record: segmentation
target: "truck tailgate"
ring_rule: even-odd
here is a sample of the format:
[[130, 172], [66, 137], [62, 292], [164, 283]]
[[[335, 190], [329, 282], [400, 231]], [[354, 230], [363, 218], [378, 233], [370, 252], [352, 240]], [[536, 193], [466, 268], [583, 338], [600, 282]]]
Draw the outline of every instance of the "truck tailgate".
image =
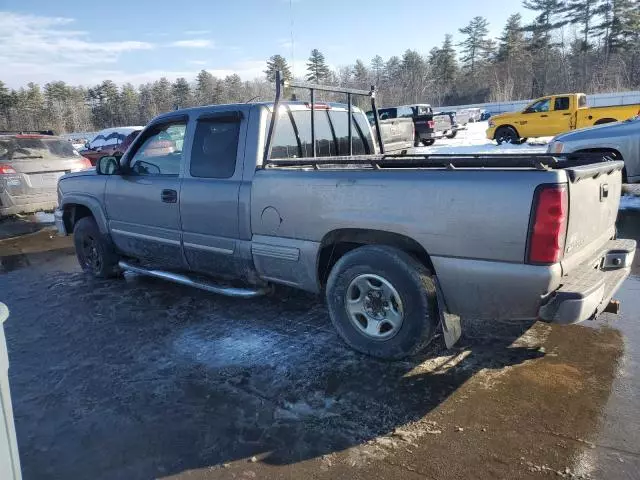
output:
[[615, 224], [620, 200], [623, 162], [603, 162], [569, 168], [565, 170], [568, 176], [569, 198], [569, 215], [564, 256], [562, 263], [563, 273], [566, 274], [591, 257], [608, 240], [615, 235]]

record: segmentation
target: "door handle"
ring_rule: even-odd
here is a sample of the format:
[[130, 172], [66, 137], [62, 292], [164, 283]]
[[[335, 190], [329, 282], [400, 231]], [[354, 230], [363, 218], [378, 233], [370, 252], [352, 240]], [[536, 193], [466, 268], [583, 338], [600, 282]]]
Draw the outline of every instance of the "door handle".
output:
[[543, 114], [539, 117], [548, 117], [548, 115], [544, 114]]
[[162, 201], [166, 203], [176, 203], [177, 201], [177, 192], [176, 190], [168, 189], [164, 189], [166, 190], [162, 190], [161, 197]]

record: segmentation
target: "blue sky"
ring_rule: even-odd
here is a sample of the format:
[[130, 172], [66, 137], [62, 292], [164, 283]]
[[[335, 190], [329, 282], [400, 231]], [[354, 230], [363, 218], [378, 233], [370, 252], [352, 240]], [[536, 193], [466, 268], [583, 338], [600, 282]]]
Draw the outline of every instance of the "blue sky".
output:
[[489, 18], [492, 35], [498, 35], [510, 13], [521, 12], [527, 21], [533, 15], [521, 7], [519, 1], [487, 0], [455, 0], [448, 2], [393, 0], [293, 0], [291, 9], [289, 0], [180, 1], [60, 0], [48, 2], [29, 0], [3, 0], [0, 4], [0, 79], [13, 88], [31, 81], [42, 83], [54, 80], [63, 80], [73, 84], [91, 85], [109, 77], [120, 84], [129, 81], [135, 84], [156, 79], [163, 75], [171, 79], [184, 76], [191, 80], [200, 69], [207, 69], [219, 77], [235, 72], [248, 80], [261, 75], [266, 58], [278, 52], [291, 61], [291, 20], [293, 16], [294, 51], [293, 55], [296, 74], [301, 75], [311, 48], [321, 49], [332, 68], [347, 65], [360, 58], [367, 63], [376, 53], [386, 59], [410, 48], [425, 54], [434, 46], [441, 43], [445, 33], [452, 33], [456, 42], [462, 38], [457, 30], [478, 14]]

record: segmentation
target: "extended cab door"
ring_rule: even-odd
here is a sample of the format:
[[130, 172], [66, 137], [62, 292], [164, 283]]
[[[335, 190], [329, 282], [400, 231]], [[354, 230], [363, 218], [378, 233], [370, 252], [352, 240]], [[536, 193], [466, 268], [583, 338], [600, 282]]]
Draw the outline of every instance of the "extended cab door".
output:
[[111, 235], [118, 248], [124, 253], [162, 267], [185, 268], [182, 252], [179, 213], [180, 172], [184, 156], [183, 151], [187, 121], [185, 116], [164, 119], [146, 128], [122, 161], [122, 174], [109, 176], [105, 190], [105, 204]]
[[[180, 213], [185, 257], [191, 270], [214, 275], [237, 277], [246, 275], [250, 256], [250, 248], [245, 248], [247, 255], [243, 255], [239, 221], [239, 198], [242, 181], [244, 150], [241, 146], [245, 144], [247, 120], [241, 110], [231, 110], [206, 113], [197, 118], [189, 160], [185, 169], [182, 187], [180, 194]], [[246, 245], [250, 245], [250, 238], [245, 238]]]

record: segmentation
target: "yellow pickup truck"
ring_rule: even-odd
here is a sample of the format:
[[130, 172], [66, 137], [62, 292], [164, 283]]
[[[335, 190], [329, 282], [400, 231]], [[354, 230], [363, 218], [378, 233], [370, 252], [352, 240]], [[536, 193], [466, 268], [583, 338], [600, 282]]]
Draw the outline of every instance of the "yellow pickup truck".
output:
[[487, 138], [502, 143], [520, 143], [531, 137], [540, 137], [551, 136], [577, 129], [624, 120], [640, 114], [640, 104], [614, 106], [588, 107], [586, 95], [581, 93], [548, 96], [537, 99], [530, 103], [522, 112], [505, 113], [493, 116], [489, 120], [489, 127], [486, 132]]

